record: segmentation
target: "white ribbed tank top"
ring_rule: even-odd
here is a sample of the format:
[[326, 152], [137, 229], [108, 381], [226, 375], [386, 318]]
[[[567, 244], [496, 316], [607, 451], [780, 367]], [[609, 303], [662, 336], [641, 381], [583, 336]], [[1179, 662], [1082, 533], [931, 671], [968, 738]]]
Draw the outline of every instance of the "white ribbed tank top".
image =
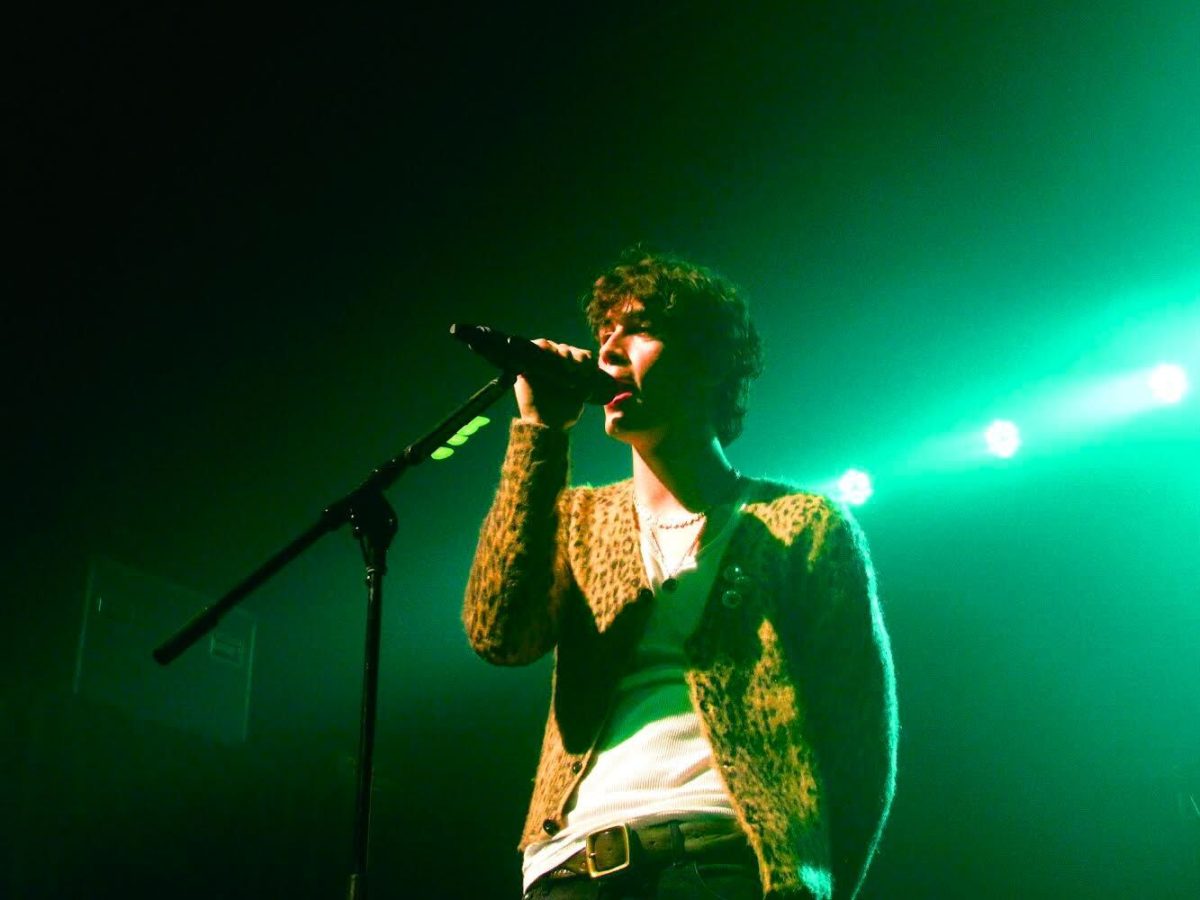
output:
[[655, 595], [646, 628], [634, 654], [630, 669], [617, 685], [613, 707], [589, 767], [567, 807], [566, 825], [556, 836], [529, 845], [524, 851], [523, 878], [525, 891], [540, 876], [560, 865], [584, 845], [584, 838], [590, 832], [622, 823], [648, 824], [682, 818], [731, 817], [735, 816], [684, 679], [684, 642], [696, 627], [717, 573], [724, 550], [742, 510], [740, 497], [716, 536], [705, 540], [701, 550], [685, 559], [675, 575], [675, 591], [661, 590], [665, 577], [650, 544], [649, 528], [642, 528], [641, 550], [649, 581]]

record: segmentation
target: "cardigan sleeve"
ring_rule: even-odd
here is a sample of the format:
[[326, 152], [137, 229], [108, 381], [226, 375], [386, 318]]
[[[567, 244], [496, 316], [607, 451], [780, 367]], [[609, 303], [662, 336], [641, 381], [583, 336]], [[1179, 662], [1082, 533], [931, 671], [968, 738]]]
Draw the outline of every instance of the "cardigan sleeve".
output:
[[834, 899], [850, 900], [858, 894], [886, 822], [895, 788], [898, 721], [894, 673], [890, 645], [877, 596], [875, 579], [865, 538], [850, 513], [824, 499], [812, 520], [811, 541], [808, 545], [806, 608], [809, 713], [821, 773], [826, 785], [826, 814], [830, 830]]
[[466, 590], [463, 618], [470, 645], [482, 658], [500, 665], [523, 665], [533, 662], [549, 651], [557, 641], [559, 611], [571, 580], [562, 537], [570, 495], [566, 488], [568, 465], [568, 433], [559, 430], [514, 420], [496, 495], [483, 524]]

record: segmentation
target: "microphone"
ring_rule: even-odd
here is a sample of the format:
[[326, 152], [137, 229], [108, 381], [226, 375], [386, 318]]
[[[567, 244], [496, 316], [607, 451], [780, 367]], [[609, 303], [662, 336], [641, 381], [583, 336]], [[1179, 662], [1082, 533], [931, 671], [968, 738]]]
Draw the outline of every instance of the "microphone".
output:
[[528, 339], [504, 334], [485, 326], [454, 324], [450, 326], [450, 334], [488, 361], [505, 372], [522, 374], [537, 379], [542, 379], [567, 392], [579, 395], [584, 402], [603, 405], [628, 388], [589, 361], [579, 362], [542, 348]]

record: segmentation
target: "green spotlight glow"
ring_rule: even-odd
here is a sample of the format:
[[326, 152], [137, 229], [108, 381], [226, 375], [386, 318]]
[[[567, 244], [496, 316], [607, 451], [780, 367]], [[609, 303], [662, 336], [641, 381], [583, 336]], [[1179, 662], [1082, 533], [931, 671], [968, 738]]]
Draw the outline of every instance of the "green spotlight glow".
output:
[[871, 480], [868, 474], [856, 469], [850, 469], [845, 472], [837, 482], [837, 497], [842, 501], [856, 506], [861, 505], [867, 501], [873, 493], [873, 488]]
[[1172, 363], [1164, 363], [1155, 367], [1149, 374], [1147, 378], [1147, 384], [1155, 400], [1164, 404], [1171, 404], [1178, 403], [1186, 394], [1189, 387], [1187, 374], [1183, 367]]
[[1021, 442], [1019, 429], [1014, 422], [1007, 420], [996, 420], [989, 425], [984, 434], [985, 441], [990, 453], [1001, 458], [1010, 458], [1019, 450]]

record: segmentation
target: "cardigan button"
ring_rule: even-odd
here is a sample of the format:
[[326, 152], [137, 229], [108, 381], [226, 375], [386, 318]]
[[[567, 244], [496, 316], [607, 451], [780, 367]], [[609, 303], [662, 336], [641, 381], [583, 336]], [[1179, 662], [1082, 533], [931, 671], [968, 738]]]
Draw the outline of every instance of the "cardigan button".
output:
[[730, 609], [735, 609], [742, 603], [742, 597], [740, 593], [734, 590], [727, 590], [722, 593], [721, 601], [722, 605]]
[[652, 600], [654, 595], [652, 590], [648, 588], [643, 588], [638, 591], [637, 598], [638, 602], [648, 602]]
[[545, 819], [542, 825], [542, 830], [551, 836], [555, 835], [560, 829], [560, 826], [552, 819]]
[[743, 578], [744, 572], [741, 566], [737, 564], [731, 564], [724, 571], [723, 576], [727, 581], [736, 582]]
[[570, 769], [573, 774], [578, 774], [582, 770], [583, 766], [581, 761], [577, 760], [571, 763]]

